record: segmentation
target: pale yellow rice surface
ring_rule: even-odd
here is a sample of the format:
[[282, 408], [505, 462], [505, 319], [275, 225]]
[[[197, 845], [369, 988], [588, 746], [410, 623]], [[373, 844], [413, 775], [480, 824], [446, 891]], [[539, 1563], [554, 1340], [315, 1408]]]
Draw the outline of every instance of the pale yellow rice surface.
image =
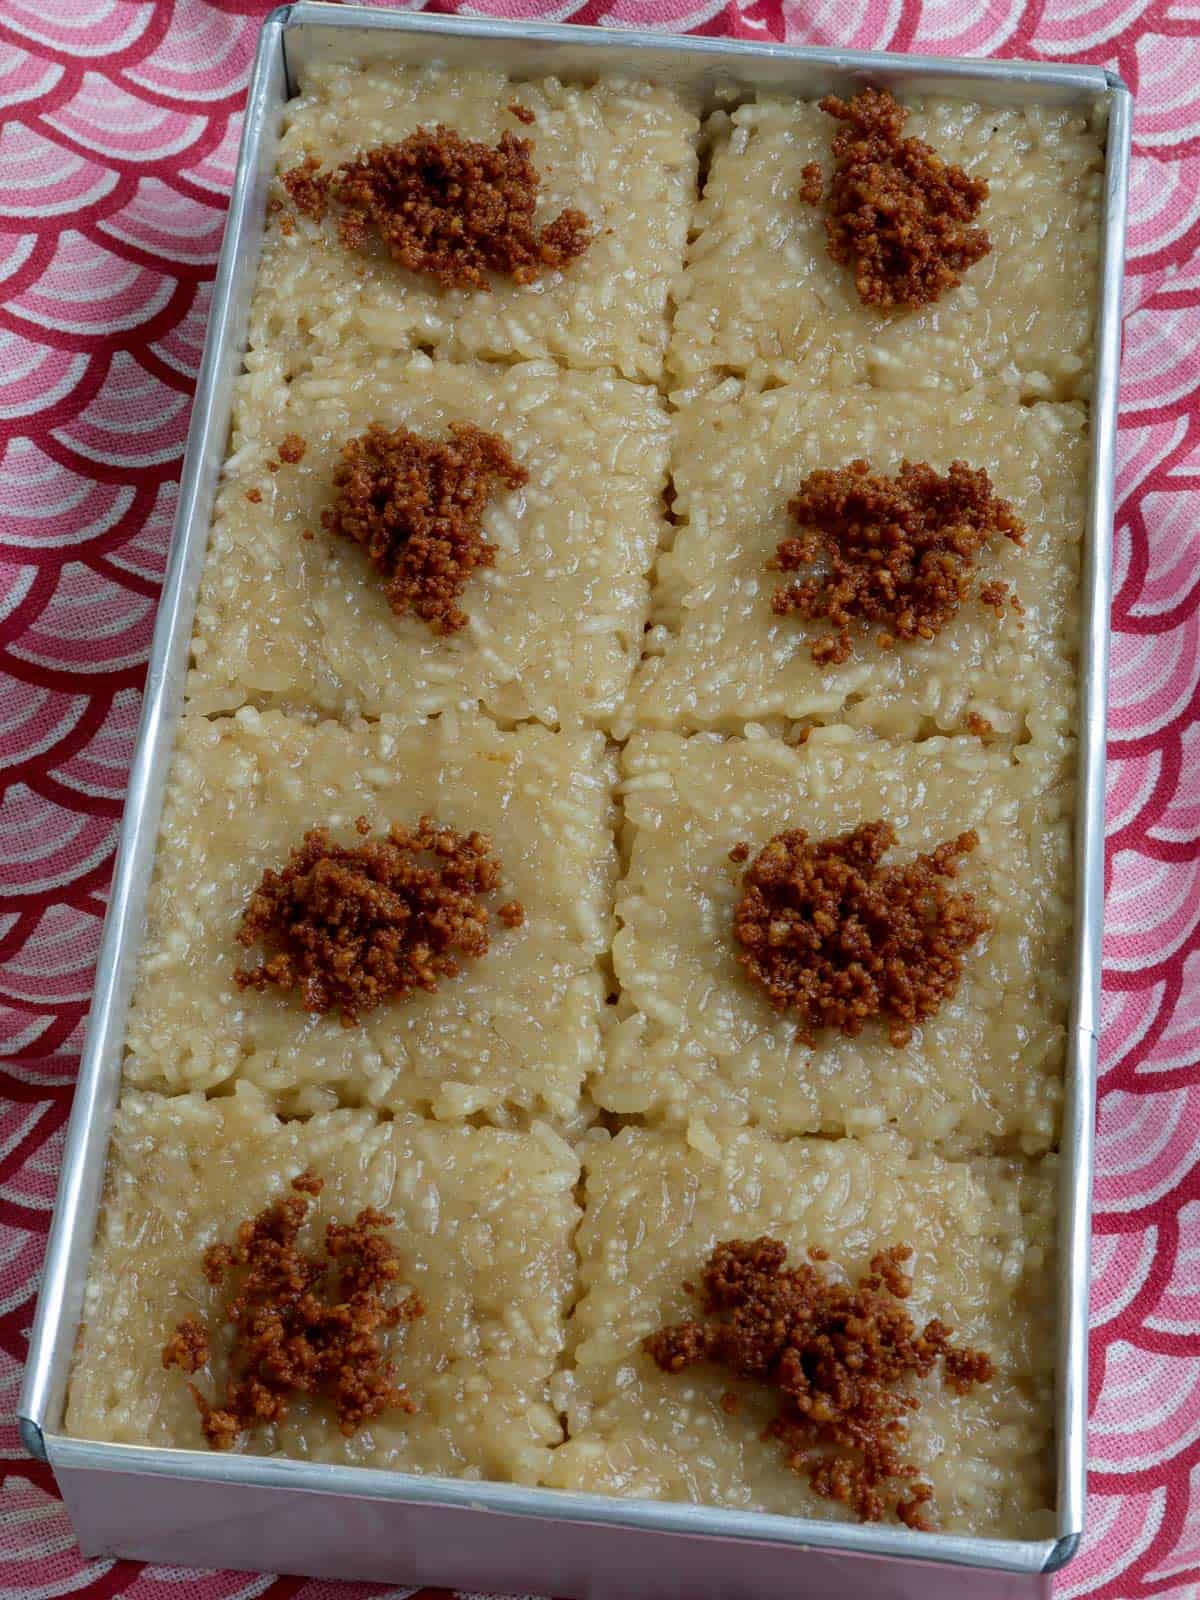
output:
[[[220, 494], [195, 624], [188, 688], [192, 709], [207, 713], [251, 702], [343, 715], [391, 713], [410, 720], [474, 702], [505, 719], [537, 718], [548, 724], [607, 720], [620, 704], [639, 655], [649, 595], [647, 577], [659, 535], [668, 446], [667, 416], [656, 391], [599, 373], [567, 373], [548, 360], [505, 368], [439, 363], [419, 355], [348, 364], [299, 377], [286, 388], [274, 366], [259, 367], [242, 380], [231, 462]], [[343, 444], [375, 422], [443, 440], [451, 422], [470, 422], [502, 437], [530, 480], [515, 491], [498, 484], [484, 515], [483, 537], [498, 547], [494, 567], [476, 570], [460, 599], [467, 626], [447, 637], [410, 612], [398, 617], [388, 605], [381, 578], [358, 546], [321, 528], [321, 514], [334, 503], [333, 475]], [[301, 462], [267, 469], [289, 432], [306, 443]]]
[[[581, 1115], [579, 1084], [597, 1057], [604, 986], [596, 961], [609, 941], [614, 852], [611, 831], [611, 764], [599, 733], [557, 734], [531, 724], [507, 734], [485, 720], [449, 714], [420, 728], [404, 730], [387, 721], [348, 728], [244, 710], [227, 719], [184, 718], [170, 781], [128, 1034], [127, 1082], [172, 1093], [248, 1080], [260, 1085], [284, 1113], [309, 1112], [343, 1104], [423, 1112], [446, 1120], [476, 1115], [501, 1124], [548, 1114], [569, 1125]], [[354, 819], [364, 815], [374, 829], [415, 822], [424, 811], [459, 830], [488, 832], [505, 874], [492, 906], [515, 896], [526, 909], [524, 926], [511, 931], [493, 920], [490, 950], [436, 989], [365, 1013], [358, 1027], [344, 1028], [337, 1014], [308, 1015], [296, 993], [241, 991], [234, 985], [234, 969], [251, 957], [235, 940], [245, 906], [266, 867], [280, 868], [307, 828], [326, 825], [341, 843], [355, 840]]]
[[562, 1345], [575, 1268], [571, 1239], [578, 1213], [572, 1194], [579, 1163], [569, 1146], [542, 1124], [529, 1133], [441, 1126], [407, 1119], [381, 1123], [367, 1111], [336, 1111], [302, 1122], [278, 1122], [258, 1092], [242, 1084], [234, 1096], [207, 1102], [198, 1093], [166, 1099], [127, 1090], [118, 1114], [84, 1313], [84, 1331], [70, 1386], [65, 1426], [74, 1435], [123, 1443], [206, 1449], [199, 1418], [183, 1373], [161, 1367], [162, 1346], [183, 1316], [199, 1316], [211, 1333], [212, 1360], [193, 1380], [211, 1401], [223, 1397], [231, 1330], [222, 1321], [223, 1292], [206, 1283], [200, 1255], [212, 1242], [232, 1242], [239, 1223], [289, 1191], [290, 1180], [308, 1167], [326, 1180], [301, 1241], [316, 1248], [331, 1217], [345, 1223], [367, 1205], [395, 1216], [392, 1238], [404, 1272], [400, 1291], [417, 1290], [426, 1315], [384, 1339], [418, 1411], [385, 1413], [345, 1439], [327, 1403], [296, 1395], [284, 1425], [261, 1427], [239, 1443], [240, 1450], [459, 1477], [537, 1481], [562, 1433], [547, 1387]]
[[[418, 1408], [343, 1437], [327, 1411], [300, 1398], [283, 1428], [258, 1431], [241, 1448], [344, 1463], [841, 1519], [760, 1437], [770, 1396], [707, 1368], [669, 1379], [639, 1349], [644, 1335], [695, 1310], [683, 1290], [718, 1240], [767, 1232], [855, 1277], [879, 1247], [915, 1245], [913, 1317], [941, 1316], [998, 1362], [997, 1380], [960, 1399], [929, 1378], [912, 1432], [945, 1528], [994, 1537], [1049, 1537], [1053, 1496], [1054, 1194], [1070, 958], [1076, 641], [1103, 132], [1074, 114], [921, 101], [908, 130], [992, 183], [983, 217], [995, 249], [951, 296], [912, 315], [874, 313], [827, 254], [821, 216], [796, 195], [807, 160], [828, 169], [833, 124], [811, 104], [765, 101], [710, 120], [714, 163], [695, 204], [697, 120], [669, 89], [386, 66], [314, 68], [286, 115], [280, 171], [314, 154], [325, 167], [439, 121], [492, 143], [507, 129], [534, 140], [544, 221], [576, 205], [597, 223], [592, 247], [564, 272], [483, 293], [447, 291], [394, 265], [376, 243], [344, 252], [334, 222], [271, 215], [214, 526], [128, 1033], [125, 1078], [66, 1420], [75, 1435], [158, 1445], [204, 1446], [184, 1376], [161, 1368], [161, 1345], [182, 1315], [215, 1309], [199, 1256], [311, 1166], [328, 1179], [317, 1221], [375, 1204], [396, 1214], [395, 1243], [428, 1314], [393, 1340]], [[738, 966], [730, 926], [742, 872], [727, 852], [793, 826], [826, 836], [881, 817], [897, 827], [899, 861], [974, 826], [982, 842], [960, 874], [994, 917], [953, 1000], [897, 1050], [879, 1026], [803, 1046]], [[357, 1028], [304, 1013], [297, 996], [238, 990], [236, 932], [250, 892], [309, 827], [412, 822], [422, 813], [490, 835], [527, 920], [435, 992], [367, 1013]], [[1024, 630], [967, 607], [933, 644], [884, 653], [862, 638], [844, 667], [817, 669], [806, 646], [817, 627], [771, 616], [765, 561], [792, 527], [785, 505], [806, 471], [862, 456], [887, 469], [904, 457], [984, 466], [1029, 524], [1027, 548], [989, 551], [980, 576], [1012, 580], [1026, 609]], [[320, 530], [339, 447], [373, 420], [439, 436], [456, 419], [497, 431], [531, 474], [526, 488], [494, 496], [484, 522], [499, 555], [464, 594], [470, 627], [448, 640], [391, 613], [361, 553]], [[973, 711], [995, 724], [996, 743], [955, 736]], [[269, 470], [287, 433], [305, 440], [304, 459]], [[228, 1343], [223, 1333], [200, 1383], [215, 1393]], [[611, 1137], [597, 1112], [646, 1121]], [[661, 516], [670, 464], [676, 530]], [[829, 723], [795, 747], [796, 723]]]
[[1074, 111], [1036, 109], [998, 109], [934, 98], [920, 101], [905, 130], [930, 142], [942, 158], [988, 180], [991, 190], [978, 219], [991, 235], [992, 252], [968, 271], [960, 287], [917, 311], [880, 312], [860, 302], [852, 272], [829, 257], [822, 210], [799, 200], [802, 167], [815, 160], [828, 178], [832, 171], [831, 142], [837, 124], [812, 103], [764, 99], [718, 121], [716, 153], [695, 223], [668, 360], [671, 382], [684, 389], [730, 371], [759, 384], [800, 381], [831, 387], [867, 382], [887, 389], [961, 391], [984, 385], [1003, 397], [1086, 398], [1090, 391], [1103, 157], [1102, 131]]
[[[957, 1164], [906, 1151], [903, 1141], [881, 1134], [864, 1141], [773, 1140], [759, 1133], [696, 1127], [689, 1136], [627, 1129], [611, 1142], [585, 1143], [586, 1207], [578, 1237], [583, 1293], [570, 1324], [572, 1366], [554, 1383], [557, 1402], [567, 1413], [570, 1440], [552, 1456], [549, 1482], [569, 1489], [842, 1519], [848, 1514], [787, 1468], [780, 1447], [759, 1437], [774, 1411], [767, 1388], [705, 1366], [666, 1376], [640, 1348], [644, 1336], [697, 1313], [682, 1281], [694, 1282], [716, 1242], [767, 1234], [785, 1243], [797, 1263], [811, 1245], [830, 1251], [831, 1267], [856, 1280], [877, 1250], [901, 1242], [913, 1246], [911, 1313], [919, 1325], [939, 1315], [964, 1343], [987, 1350], [999, 1369], [994, 1380], [962, 1398], [943, 1391], [939, 1372], [915, 1383], [923, 1404], [911, 1427], [912, 1456], [929, 1475], [942, 1528], [994, 1537], [1046, 1537], [1052, 1532], [1053, 1472], [1054, 1158], [1036, 1166], [996, 1159]], [[733, 1391], [740, 1409], [730, 1418], [720, 1406], [721, 1395]]]
[[[623, 998], [592, 1093], [606, 1110], [684, 1125], [696, 1115], [721, 1123], [754, 1122], [774, 1132], [865, 1133], [886, 1125], [952, 1153], [1017, 1148], [1034, 1155], [1058, 1138], [1069, 962], [1071, 771], [1061, 752], [1028, 745], [1015, 761], [970, 739], [936, 739], [900, 746], [839, 727], [817, 729], [799, 750], [767, 736], [725, 741], [714, 735], [636, 734], [622, 753], [630, 865], [618, 889], [614, 963]], [[958, 992], [899, 1049], [876, 1022], [854, 1039], [823, 1029], [814, 1048], [797, 1041], [795, 1021], [774, 1011], [738, 965], [730, 926], [743, 872], [727, 855], [742, 840], [756, 851], [784, 828], [805, 828], [813, 838], [835, 835], [876, 819], [888, 820], [898, 834], [897, 862], [974, 827], [981, 843], [963, 865], [957, 882], [976, 893], [993, 918], [993, 929], [967, 958]]]
[[[658, 379], [668, 338], [668, 291], [682, 264], [695, 186], [698, 121], [670, 90], [616, 79], [581, 88], [550, 79], [516, 83], [496, 69], [452, 70], [385, 65], [314, 67], [288, 112], [277, 165], [285, 172], [312, 154], [329, 169], [376, 145], [401, 141], [418, 128], [447, 123], [464, 137], [495, 144], [505, 131], [530, 139], [542, 180], [536, 221], [542, 225], [570, 206], [586, 214], [595, 234], [583, 256], [525, 286], [496, 277], [489, 292], [449, 289], [396, 265], [374, 237], [361, 250], [344, 250], [331, 215], [320, 226], [301, 217], [286, 234], [277, 215], [270, 223], [251, 326], [252, 345], [288, 351], [295, 370], [314, 357], [356, 344], [373, 350], [429, 347], [448, 357], [516, 359], [550, 356], [576, 368], [612, 367], [633, 379]], [[507, 109], [514, 100], [535, 113], [527, 127]]]
[[[858, 389], [829, 395], [786, 387], [761, 394], [715, 392], [688, 405], [673, 421], [674, 514], [683, 520], [671, 549], [660, 557], [652, 613], [655, 627], [620, 724], [737, 731], [747, 722], [774, 717], [850, 722], [901, 740], [929, 730], [960, 731], [970, 713], [990, 720], [997, 734], [1020, 737], [1031, 719], [1066, 732], [1072, 728], [1079, 627], [1079, 560], [1086, 505], [1088, 428], [1085, 410], [1076, 404], [1000, 408], [976, 396], [952, 401], [932, 395], [893, 396]], [[800, 531], [787, 506], [810, 470], [842, 466], [864, 457], [876, 471], [895, 473], [905, 457], [945, 471], [955, 458], [987, 470], [997, 493], [1009, 499], [1028, 530], [1022, 547], [997, 536], [979, 556], [977, 584], [1006, 580], [1026, 610], [1000, 619], [973, 600], [932, 640], [878, 647], [879, 625], [855, 626], [852, 657], [841, 665], [813, 662], [811, 644], [833, 631], [831, 624], [772, 614], [771, 599], [793, 576], [766, 570], [780, 541]]]

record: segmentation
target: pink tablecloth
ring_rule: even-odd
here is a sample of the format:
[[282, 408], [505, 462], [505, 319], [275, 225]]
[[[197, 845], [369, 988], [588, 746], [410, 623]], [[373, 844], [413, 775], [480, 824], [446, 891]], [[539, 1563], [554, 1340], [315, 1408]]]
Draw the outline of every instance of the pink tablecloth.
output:
[[[48, 1470], [23, 1458], [12, 1418], [89, 991], [191, 397], [234, 160], [244, 88], [262, 0], [0, 0], [0, 1081], [0, 1591], [5, 1595], [213, 1599], [240, 1594], [352, 1594], [336, 1586], [81, 1562]], [[1087, 1545], [1058, 1592], [1114, 1600], [1200, 1594], [1200, 593], [1200, 0], [733, 0], [486, 0], [474, 10], [822, 44], [1098, 62], [1118, 68], [1137, 93], [1116, 553], [1108, 840], [1109, 888], [1092, 1341], [1091, 1505]]]

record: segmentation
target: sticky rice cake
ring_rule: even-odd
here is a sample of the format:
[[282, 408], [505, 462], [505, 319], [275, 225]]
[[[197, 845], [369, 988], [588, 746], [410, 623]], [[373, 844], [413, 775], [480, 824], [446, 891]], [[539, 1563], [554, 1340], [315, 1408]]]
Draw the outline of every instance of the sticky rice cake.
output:
[[66, 1421], [75, 1436], [175, 1448], [205, 1449], [199, 1414], [179, 1371], [164, 1369], [160, 1351], [181, 1318], [198, 1315], [208, 1328], [213, 1359], [192, 1380], [212, 1402], [220, 1402], [231, 1331], [223, 1316], [224, 1294], [200, 1272], [201, 1253], [212, 1243], [232, 1243], [238, 1223], [290, 1192], [290, 1180], [309, 1168], [325, 1180], [302, 1236], [305, 1248], [315, 1247], [329, 1218], [345, 1224], [370, 1205], [396, 1218], [385, 1235], [395, 1246], [403, 1275], [397, 1298], [413, 1289], [425, 1305], [423, 1316], [383, 1338], [416, 1411], [386, 1412], [346, 1438], [321, 1404], [296, 1394], [285, 1424], [263, 1426], [242, 1446], [247, 1452], [461, 1477], [538, 1481], [562, 1432], [547, 1387], [561, 1350], [574, 1276], [577, 1156], [543, 1124], [528, 1133], [441, 1125], [409, 1117], [382, 1123], [370, 1110], [342, 1110], [281, 1122], [257, 1089], [242, 1083], [232, 1096], [207, 1101], [199, 1092], [163, 1097], [127, 1089], [117, 1116]]
[[[618, 886], [613, 965], [620, 988], [619, 1017], [590, 1090], [597, 1104], [609, 1112], [680, 1125], [699, 1115], [718, 1124], [755, 1123], [775, 1133], [864, 1134], [890, 1125], [916, 1140], [957, 1154], [1011, 1149], [1040, 1155], [1058, 1140], [1069, 971], [1072, 783], [1056, 752], [1023, 746], [1019, 760], [964, 738], [896, 744], [840, 726], [816, 729], [800, 749], [766, 736], [725, 740], [715, 735], [634, 734], [621, 755], [627, 871]], [[799, 1038], [796, 1016], [777, 1012], [739, 966], [731, 927], [744, 869], [728, 853], [743, 841], [754, 854], [782, 829], [804, 828], [813, 839], [834, 836], [878, 818], [892, 823], [899, 840], [888, 860], [904, 861], [974, 828], [980, 844], [961, 864], [956, 885], [973, 893], [992, 919], [992, 928], [966, 956], [957, 992], [899, 1048], [891, 1043], [882, 1020], [871, 1021], [856, 1038], [823, 1029], [812, 1047]]]
[[[400, 141], [420, 127], [448, 124], [465, 138], [495, 144], [505, 132], [530, 140], [541, 183], [535, 222], [542, 226], [569, 207], [584, 212], [594, 235], [588, 250], [564, 270], [547, 272], [532, 287], [497, 279], [488, 293], [448, 289], [397, 267], [375, 240], [350, 253], [340, 246], [332, 216], [319, 224], [283, 209], [270, 220], [250, 330], [251, 345], [285, 351], [292, 372], [329, 353], [427, 349], [452, 360], [552, 358], [573, 369], [613, 368], [631, 380], [658, 380], [669, 333], [668, 295], [682, 264], [695, 189], [698, 119], [669, 88], [613, 79], [581, 87], [554, 80], [518, 81], [495, 69], [452, 70], [381, 63], [364, 67], [315, 65], [307, 74], [302, 94], [288, 104], [277, 169], [284, 172], [313, 156], [327, 171], [367, 147]], [[515, 103], [534, 115], [528, 124], [509, 110]]]
[[[243, 1079], [260, 1085], [280, 1113], [305, 1114], [342, 1104], [460, 1119], [475, 1115], [504, 1125], [550, 1115], [566, 1128], [583, 1118], [580, 1084], [597, 1057], [606, 983], [597, 963], [608, 947], [615, 854], [611, 830], [611, 760], [599, 733], [558, 734], [531, 724], [507, 734], [486, 719], [452, 714], [412, 729], [393, 724], [317, 725], [245, 708], [231, 718], [184, 718], [169, 786], [128, 1033], [127, 1083], [168, 1093], [215, 1089]], [[345, 1027], [336, 1012], [306, 1014], [296, 993], [272, 986], [260, 993], [236, 988], [234, 971], [251, 958], [235, 940], [244, 910], [266, 867], [281, 869], [308, 827], [325, 826], [339, 844], [353, 844], [360, 815], [377, 832], [396, 822], [412, 827], [424, 812], [461, 832], [487, 832], [505, 877], [492, 901], [520, 900], [526, 916], [518, 929], [492, 922], [490, 950], [433, 990], [367, 1012], [356, 1027]]]
[[[928, 731], [964, 732], [974, 717], [1009, 739], [1026, 738], [1033, 724], [1048, 738], [1073, 729], [1078, 656], [1080, 555], [1086, 505], [1088, 443], [1086, 412], [1078, 405], [1039, 404], [1009, 409], [971, 395], [948, 405], [936, 395], [893, 396], [860, 389], [829, 395], [794, 386], [756, 395], [716, 391], [685, 406], [673, 419], [674, 539], [659, 559], [647, 651], [618, 724], [620, 732], [643, 726], [737, 732], [749, 722], [817, 720], [869, 727], [894, 739], [912, 739]], [[791, 577], [767, 568], [781, 542], [800, 531], [788, 507], [808, 472], [843, 467], [865, 458], [875, 472], [896, 474], [903, 460], [926, 461], [943, 474], [956, 459], [987, 471], [996, 494], [1007, 498], [1026, 528], [1022, 545], [994, 536], [980, 554], [971, 583], [972, 596], [933, 638], [880, 648], [880, 626], [852, 625], [850, 658], [841, 664], [813, 660], [813, 644], [832, 632], [828, 621], [773, 615], [770, 601]], [[999, 581], [1008, 585], [1023, 609], [1005, 602], [1000, 619], [977, 598], [979, 588]]]
[[991, 190], [977, 220], [991, 238], [992, 252], [970, 268], [960, 286], [915, 311], [880, 312], [860, 303], [852, 270], [830, 261], [822, 208], [801, 201], [802, 169], [815, 161], [827, 181], [833, 169], [831, 143], [838, 124], [812, 103], [763, 97], [712, 123], [714, 151], [680, 286], [668, 360], [669, 382], [683, 392], [735, 374], [757, 387], [796, 382], [827, 389], [867, 383], [888, 390], [962, 392], [982, 387], [1003, 400], [1090, 398], [1104, 154], [1103, 128], [1073, 109], [983, 107], [969, 102], [931, 98], [916, 103], [904, 133], [929, 141], [942, 159], [986, 179]]
[[[919, 1327], [936, 1315], [954, 1328], [958, 1339], [993, 1356], [999, 1376], [961, 1396], [947, 1394], [937, 1372], [914, 1384], [922, 1406], [912, 1417], [909, 1454], [932, 1484], [941, 1528], [993, 1537], [1042, 1538], [1052, 1533], [1052, 1496], [1055, 1164], [991, 1159], [960, 1164], [912, 1151], [892, 1134], [859, 1140], [777, 1140], [757, 1131], [714, 1130], [698, 1122], [689, 1133], [626, 1129], [614, 1139], [584, 1140], [585, 1210], [577, 1237], [582, 1294], [571, 1319], [569, 1361], [553, 1387], [568, 1422], [568, 1442], [552, 1455], [548, 1481], [565, 1489], [846, 1520], [847, 1509], [814, 1493], [804, 1475], [790, 1471], [781, 1446], [760, 1436], [775, 1411], [768, 1387], [704, 1364], [666, 1375], [640, 1346], [647, 1334], [698, 1315], [697, 1301], [686, 1293], [717, 1242], [767, 1235], [787, 1245], [794, 1264], [813, 1246], [829, 1251], [835, 1274], [854, 1282], [879, 1248], [912, 1245], [910, 1314]], [[727, 1393], [736, 1398], [732, 1417], [720, 1403]]]
[[[391, 714], [412, 721], [456, 705], [477, 703], [504, 720], [536, 717], [547, 724], [609, 720], [620, 704], [639, 655], [666, 478], [668, 435], [666, 411], [656, 391], [605, 374], [565, 372], [547, 360], [504, 368], [436, 363], [419, 355], [340, 365], [284, 383], [276, 366], [260, 367], [241, 381], [231, 460], [220, 495], [196, 617], [188, 691], [191, 709], [208, 714], [250, 703], [343, 716]], [[411, 612], [394, 614], [375, 570], [359, 545], [324, 530], [321, 519], [335, 501], [333, 475], [344, 443], [376, 423], [442, 441], [450, 424], [467, 422], [498, 435], [529, 479], [522, 487], [495, 491], [484, 512], [482, 537], [498, 547], [494, 563], [473, 573], [461, 600], [466, 626], [446, 637]], [[291, 434], [305, 446], [300, 461], [278, 465], [279, 445]]]

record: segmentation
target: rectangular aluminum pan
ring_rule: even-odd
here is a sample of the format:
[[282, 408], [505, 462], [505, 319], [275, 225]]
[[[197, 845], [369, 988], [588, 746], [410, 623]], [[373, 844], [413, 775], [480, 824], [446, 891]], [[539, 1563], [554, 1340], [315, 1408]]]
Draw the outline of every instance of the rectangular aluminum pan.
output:
[[[1075, 1553], [1084, 1519], [1089, 1218], [1102, 920], [1104, 763], [1115, 434], [1131, 95], [1119, 78], [1101, 68], [944, 60], [356, 9], [303, 1], [272, 13], [261, 34], [184, 466], [179, 507], [157, 624], [95, 989], [19, 1413], [26, 1447], [54, 1467], [84, 1551], [168, 1562], [570, 1595], [703, 1596], [881, 1593], [939, 1600], [968, 1591], [979, 1600], [1049, 1594], [1049, 1575]], [[1062, 1277], [1058, 1335], [1057, 1536], [1038, 1542], [986, 1540], [675, 1504], [633, 1502], [508, 1485], [436, 1479], [297, 1461], [82, 1442], [60, 1432], [120, 1075], [125, 1022], [167, 770], [183, 692], [192, 619], [244, 341], [283, 106], [304, 68], [318, 60], [366, 57], [473, 64], [481, 57], [515, 74], [591, 78], [611, 72], [634, 73], [699, 94], [708, 106], [764, 88], [804, 97], [879, 82], [899, 92], [939, 92], [998, 104], [1106, 105], [1108, 136], [1089, 508], [1084, 573], [1075, 943], [1060, 1207]]]

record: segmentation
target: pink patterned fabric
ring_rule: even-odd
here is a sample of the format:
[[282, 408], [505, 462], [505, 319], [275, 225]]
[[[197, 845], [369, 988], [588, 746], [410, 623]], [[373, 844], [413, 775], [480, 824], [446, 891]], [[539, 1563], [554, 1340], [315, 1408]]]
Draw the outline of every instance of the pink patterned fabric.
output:
[[[12, 1420], [107, 887], [252, 50], [263, 0], [0, 0], [0, 1027], [0, 1593], [13, 1596], [213, 1600], [263, 1594], [346, 1599], [369, 1591], [288, 1579], [184, 1574], [78, 1557], [48, 1469], [24, 1458]], [[1117, 522], [1107, 864], [1109, 881], [1093, 1304], [1090, 1522], [1084, 1552], [1060, 1579], [1059, 1595], [1119, 1600], [1200, 1594], [1200, 408], [1200, 4], [1191, 0], [722, 0], [479, 0], [473, 11], [842, 46], [1096, 62], [1116, 67], [1137, 92]]]

